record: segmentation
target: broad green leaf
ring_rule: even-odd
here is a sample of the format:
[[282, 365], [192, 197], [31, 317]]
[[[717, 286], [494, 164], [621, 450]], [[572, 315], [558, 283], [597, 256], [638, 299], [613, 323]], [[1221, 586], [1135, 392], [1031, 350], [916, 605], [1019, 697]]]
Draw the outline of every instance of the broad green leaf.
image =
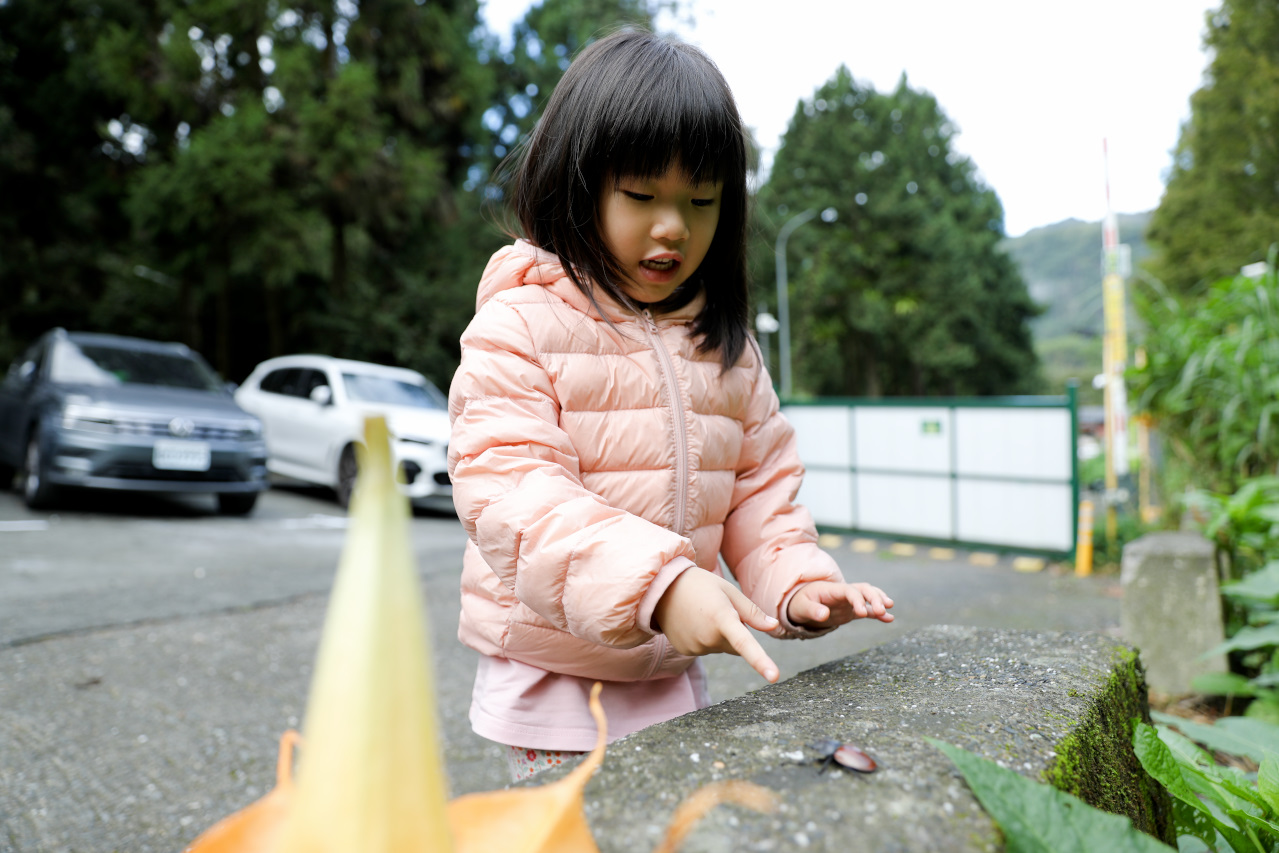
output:
[[1161, 738], [1159, 731], [1139, 721], [1134, 725], [1133, 747], [1137, 758], [1147, 773], [1166, 788], [1173, 797], [1201, 810], [1205, 808], [1190, 788], [1182, 771], [1195, 768], [1194, 761], [1181, 761]]
[[[1252, 573], [1240, 580], [1222, 585], [1221, 593], [1229, 597], [1265, 603], [1279, 608], [1279, 561], [1269, 563], [1262, 569]], [[1268, 511], [1267, 520], [1279, 521], [1279, 507], [1269, 506], [1260, 509]], [[1275, 514], [1272, 519], [1269, 514]]]
[[1217, 822], [1208, 811], [1201, 810], [1175, 797], [1172, 800], [1174, 827], [1177, 836], [1189, 835], [1199, 839], [1210, 849], [1216, 850], [1220, 836], [1217, 829]]
[[1239, 674], [1231, 672], [1210, 672], [1195, 676], [1192, 682], [1193, 689], [1201, 693], [1217, 696], [1246, 696], [1250, 697], [1256, 695], [1256, 688], [1249, 679]]
[[1216, 725], [1210, 726], [1161, 714], [1159, 721], [1176, 727], [1181, 733], [1211, 750], [1247, 757], [1259, 762], [1264, 758], [1267, 751], [1279, 752], [1279, 740], [1275, 740], [1279, 729], [1261, 721], [1238, 717], [1222, 718]]
[[1259, 830], [1263, 836], [1269, 836], [1272, 841], [1279, 841], [1279, 824], [1247, 812], [1232, 810], [1226, 812], [1242, 826], [1250, 826], [1255, 830]]
[[1269, 756], [1261, 762], [1258, 773], [1258, 791], [1269, 807], [1271, 816], [1279, 816], [1279, 759], [1273, 756]]
[[1279, 644], [1279, 623], [1274, 623], [1261, 627], [1246, 627], [1241, 629], [1231, 638], [1200, 656], [1201, 659], [1237, 650], [1246, 651]]
[[[1190, 761], [1179, 760], [1176, 750], [1168, 749], [1167, 757], [1160, 754], [1158, 746], [1167, 746], [1162, 731], [1156, 745], [1149, 744], [1148, 726], [1134, 731], [1134, 749], [1147, 772], [1167, 787], [1170, 794], [1191, 804], [1206, 808], [1199, 796], [1207, 797], [1211, 803], [1219, 803], [1222, 807], [1244, 810], [1261, 809], [1262, 803], [1248, 782], [1240, 777], [1233, 768], [1225, 767], [1204, 760], [1204, 755], [1197, 750], [1184, 753], [1190, 756]], [[1170, 759], [1175, 761], [1178, 773], [1171, 774], [1164, 763]]]
[[1101, 811], [1068, 794], [1000, 767], [993, 762], [936, 739], [926, 738], [928, 742], [946, 754], [956, 765], [982, 805], [1000, 827], [1004, 835], [1008, 852], [1041, 851], [1045, 853], [1092, 853], [1103, 850], [1109, 853], [1167, 853], [1171, 848], [1137, 830], [1127, 818]]
[[1241, 741], [1253, 744], [1255, 749], [1247, 755], [1259, 764], [1266, 757], [1267, 752], [1279, 758], [1279, 725], [1265, 720], [1251, 718], [1246, 717], [1225, 717], [1220, 719], [1213, 728], [1223, 730]]
[[[1196, 836], [1211, 846], [1215, 846], [1215, 837], [1204, 830], [1203, 823], [1208, 820], [1236, 850], [1242, 850], [1245, 840], [1237, 828], [1224, 820], [1221, 808], [1213, 808], [1214, 800], [1222, 795], [1215, 771], [1215, 766], [1209, 760], [1207, 767], [1201, 767], [1202, 753], [1191, 744], [1182, 745], [1182, 754], [1190, 756], [1188, 760], [1179, 760], [1163, 739], [1165, 732], [1159, 732], [1139, 721], [1134, 721], [1134, 752], [1147, 773], [1163, 785], [1176, 802], [1180, 802], [1185, 807], [1174, 815], [1180, 830]], [[1195, 810], [1203, 817], [1194, 819], [1186, 810]], [[1207, 803], [1200, 798], [1200, 794], [1211, 799]]]
[[1168, 726], [1182, 720], [1180, 718], [1158, 712], [1152, 712], [1152, 718], [1159, 724], [1157, 728], [1161, 739], [1182, 763], [1194, 766], [1211, 767], [1216, 763], [1211, 754], [1201, 748], [1192, 740]]
[[[1243, 779], [1236, 773], [1203, 774], [1199, 779], [1189, 780], [1192, 788], [1207, 796], [1227, 810], [1236, 810], [1259, 816], [1265, 815], [1266, 806], [1257, 789], [1248, 781]], [[1218, 768], [1224, 770], [1231, 770], [1234, 768]]]
[[1259, 691], [1258, 692], [1259, 697], [1249, 704], [1243, 716], [1247, 719], [1268, 723], [1272, 725], [1279, 725], [1279, 696], [1272, 690]]

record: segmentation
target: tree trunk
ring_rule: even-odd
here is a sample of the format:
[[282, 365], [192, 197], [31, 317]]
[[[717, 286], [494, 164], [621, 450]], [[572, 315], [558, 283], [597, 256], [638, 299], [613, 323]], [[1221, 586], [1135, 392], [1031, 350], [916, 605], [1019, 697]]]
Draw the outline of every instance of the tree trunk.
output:
[[872, 398], [878, 398], [883, 396], [878, 368], [878, 360], [870, 347], [865, 347], [863, 351], [863, 372], [865, 391], [865, 395]]
[[218, 370], [225, 381], [231, 377], [231, 350], [230, 346], [231, 332], [230, 287], [229, 276], [224, 274], [221, 278], [216, 296], [216, 355]]
[[268, 354], [273, 357], [284, 354], [284, 334], [281, 322], [278, 294], [276, 288], [267, 285], [264, 289], [265, 314], [267, 323], [268, 343]]
[[338, 202], [334, 201], [329, 207], [329, 217], [332, 231], [331, 240], [331, 268], [330, 291], [336, 305], [340, 301], [346, 292], [347, 270], [347, 249], [345, 237], [345, 220]]
[[179, 289], [179, 300], [181, 315], [182, 339], [188, 346], [197, 351], [201, 351], [203, 338], [195, 289], [190, 281], [185, 276], [180, 280]]

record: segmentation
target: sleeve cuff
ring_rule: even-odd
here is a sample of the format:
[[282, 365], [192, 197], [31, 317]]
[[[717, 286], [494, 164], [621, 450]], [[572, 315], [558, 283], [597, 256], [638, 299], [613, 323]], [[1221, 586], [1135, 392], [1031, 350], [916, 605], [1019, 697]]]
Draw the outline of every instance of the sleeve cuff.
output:
[[788, 616], [789, 604], [794, 595], [804, 586], [811, 581], [806, 581], [798, 584], [787, 593], [783, 599], [777, 615], [780, 624], [778, 628], [770, 632], [770, 636], [781, 639], [810, 639], [820, 637], [833, 631], [838, 626], [833, 626], [816, 630], [800, 626], [791, 622]]
[[659, 632], [651, 626], [655, 609], [658, 602], [675, 579], [686, 570], [697, 566], [692, 560], [684, 556], [674, 558], [662, 567], [655, 576], [640, 604], [637, 623], [642, 630], [655, 634]]

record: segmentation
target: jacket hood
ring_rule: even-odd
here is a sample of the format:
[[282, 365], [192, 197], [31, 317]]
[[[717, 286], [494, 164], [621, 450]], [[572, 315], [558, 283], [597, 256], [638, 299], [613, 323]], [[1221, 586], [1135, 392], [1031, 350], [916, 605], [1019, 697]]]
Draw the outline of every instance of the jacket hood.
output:
[[[497, 251], [491, 258], [482, 275], [477, 292], [476, 311], [500, 292], [530, 285], [541, 286], [578, 310], [592, 317], [600, 317], [600, 312], [566, 275], [562, 261], [555, 255], [545, 251], [521, 239]], [[606, 318], [615, 323], [635, 320], [636, 316], [631, 310], [619, 304], [606, 293], [596, 287], [595, 297]], [[662, 319], [689, 322], [695, 319], [705, 305], [705, 296], [701, 293], [677, 311], [662, 315]]]

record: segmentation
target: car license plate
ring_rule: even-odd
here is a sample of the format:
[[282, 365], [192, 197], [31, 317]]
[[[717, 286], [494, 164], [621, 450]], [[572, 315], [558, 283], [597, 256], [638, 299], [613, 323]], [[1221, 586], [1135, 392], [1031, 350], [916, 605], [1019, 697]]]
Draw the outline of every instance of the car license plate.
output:
[[206, 442], [159, 439], [154, 443], [153, 456], [153, 467], [161, 470], [208, 471], [211, 465], [211, 454], [210, 447]]

